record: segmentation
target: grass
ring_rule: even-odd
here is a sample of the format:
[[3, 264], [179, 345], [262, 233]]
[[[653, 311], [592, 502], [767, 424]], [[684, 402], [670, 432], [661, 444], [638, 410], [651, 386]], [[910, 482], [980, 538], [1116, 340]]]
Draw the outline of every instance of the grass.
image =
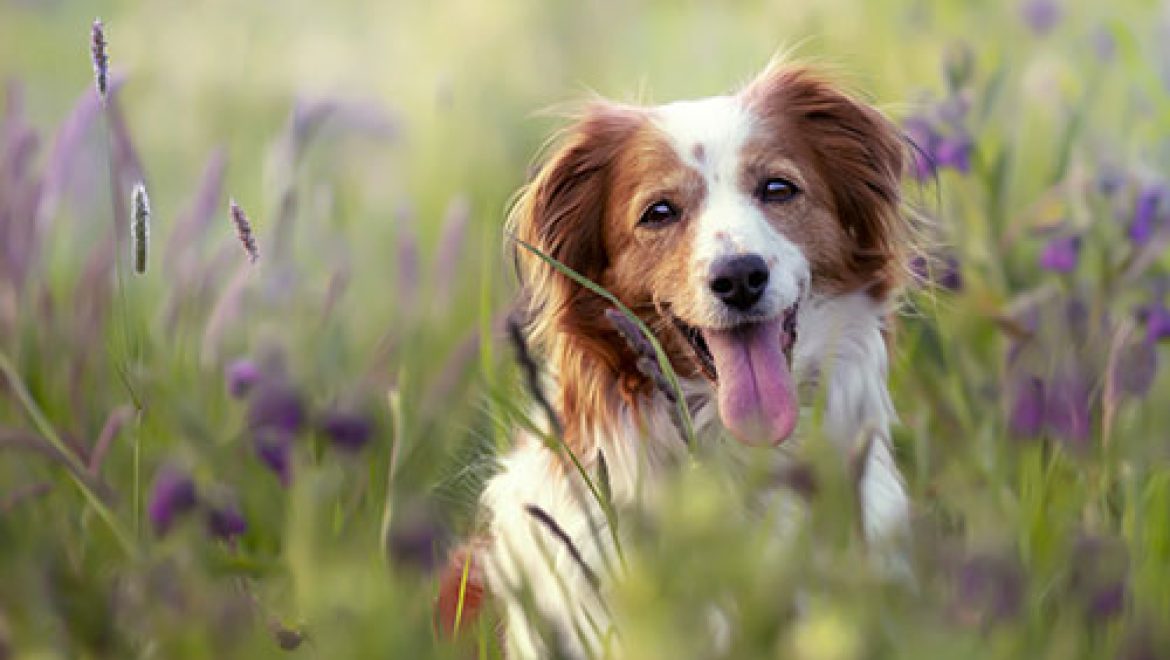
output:
[[[5, 78], [0, 141], [0, 657], [501, 657], [488, 617], [455, 642], [436, 637], [430, 609], [445, 549], [474, 530], [474, 499], [531, 401], [501, 326], [516, 289], [501, 248], [504, 210], [554, 123], [535, 112], [593, 90], [621, 99], [663, 100], [722, 92], [749, 77], [783, 46], [834, 63], [913, 134], [927, 157], [904, 190], [931, 223], [933, 247], [898, 319], [890, 382], [900, 418], [894, 445], [914, 503], [913, 589], [875, 576], [858, 534], [848, 467], [822, 443], [808, 442], [800, 471], [783, 479], [810, 507], [792, 547], [776, 548], [774, 510], [745, 504], [768, 474], [734, 481], [704, 449], [666, 485], [666, 511], [616, 511], [627, 575], [611, 595], [628, 657], [716, 657], [707, 602], [733, 614], [726, 658], [1156, 657], [1170, 646], [1170, 464], [1167, 358], [1170, 219], [1170, 111], [1163, 17], [1143, 3], [1061, 3], [1050, 28], [1035, 21], [1050, 3], [873, 2], [682, 4], [611, 5], [345, 3], [231, 4], [214, 0], [172, 16], [167, 5], [103, 4], [111, 71], [107, 112], [96, 101], [87, 43], [93, 8], [80, 2], [1, 6], [0, 75]], [[130, 242], [131, 189], [141, 181], [150, 195], [149, 241], [140, 276]], [[257, 261], [238, 243], [229, 199], [248, 209]]]

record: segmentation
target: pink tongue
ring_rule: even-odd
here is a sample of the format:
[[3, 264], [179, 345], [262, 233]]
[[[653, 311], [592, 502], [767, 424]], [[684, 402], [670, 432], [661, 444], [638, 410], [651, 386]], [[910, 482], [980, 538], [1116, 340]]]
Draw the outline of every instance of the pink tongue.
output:
[[704, 330], [704, 337], [714, 359], [716, 368], [719, 410], [724, 424], [738, 440], [746, 444], [779, 444], [791, 434], [798, 416], [798, 405], [791, 375], [781, 346], [782, 323], [779, 318], [772, 321], [725, 330]]

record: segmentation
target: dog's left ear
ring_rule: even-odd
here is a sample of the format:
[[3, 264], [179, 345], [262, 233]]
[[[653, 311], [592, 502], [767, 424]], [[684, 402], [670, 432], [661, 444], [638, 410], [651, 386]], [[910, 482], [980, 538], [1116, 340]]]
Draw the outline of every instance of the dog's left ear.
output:
[[762, 115], [782, 124], [802, 140], [812, 156], [822, 180], [827, 184], [837, 216], [852, 239], [851, 269], [862, 281], [876, 285], [891, 285], [900, 272], [909, 230], [906, 218], [901, 211], [901, 180], [908, 160], [906, 144], [898, 127], [870, 105], [850, 97], [836, 86], [806, 67], [776, 65], [768, 69], [743, 91], [750, 104], [759, 105]]

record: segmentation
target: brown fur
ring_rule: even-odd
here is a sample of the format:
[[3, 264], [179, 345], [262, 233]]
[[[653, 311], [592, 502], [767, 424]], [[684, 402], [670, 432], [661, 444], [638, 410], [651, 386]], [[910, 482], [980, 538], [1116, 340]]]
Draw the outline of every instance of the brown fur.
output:
[[[692, 215], [701, 212], [706, 191], [702, 175], [687, 166], [650, 120], [650, 109], [595, 102], [589, 106], [519, 198], [509, 222], [516, 236], [609, 290], [654, 328], [680, 374], [692, 376], [699, 372], [689, 348], [660, 311], [667, 306], [686, 319]], [[801, 247], [811, 263], [814, 289], [830, 294], [866, 288], [875, 298], [884, 299], [899, 282], [906, 237], [898, 206], [905, 151], [898, 129], [875, 110], [854, 101], [805, 69], [776, 67], [769, 70], [740, 93], [750, 110], [762, 120], [762, 127], [745, 147], [741, 186], [751, 191], [763, 177], [789, 173], [805, 192], [791, 204], [764, 206], [775, 227]], [[527, 300], [532, 341], [546, 356], [561, 388], [556, 402], [569, 447], [582, 455], [593, 451], [585, 429], [604, 427], [624, 403], [636, 413], [639, 398], [651, 385], [634, 367], [634, 357], [603, 314], [610, 304], [518, 247], [517, 261]], [[683, 220], [663, 231], [636, 227], [645, 207], [665, 197], [682, 210]]]
[[[769, 135], [784, 136], [785, 144], [807, 156], [814, 167], [823, 190], [828, 191], [831, 212], [836, 216], [847, 240], [832, 237], [838, 248], [828, 250], [827, 243], [813, 250], [814, 273], [840, 292], [866, 287], [876, 299], [885, 299], [900, 283], [908, 236], [905, 220], [900, 213], [900, 183], [906, 160], [905, 144], [897, 127], [873, 108], [853, 100], [805, 68], [774, 67], [750, 85], [744, 92], [750, 106], [767, 122]], [[800, 241], [800, 233], [792, 233], [790, 239]]]

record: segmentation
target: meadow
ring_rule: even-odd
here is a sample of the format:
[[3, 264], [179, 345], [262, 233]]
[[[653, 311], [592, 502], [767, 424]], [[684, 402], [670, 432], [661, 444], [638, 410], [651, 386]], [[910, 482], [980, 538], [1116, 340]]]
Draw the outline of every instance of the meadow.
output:
[[[437, 572], [451, 547], [474, 530], [475, 496], [531, 398], [503, 327], [517, 288], [501, 232], [510, 197], [525, 180], [564, 103], [595, 94], [646, 103], [721, 93], [749, 79], [782, 49], [819, 63], [897, 120], [918, 151], [905, 185], [908, 209], [928, 222], [897, 325], [890, 383], [900, 418], [893, 439], [914, 505], [912, 581], [891, 581], [873, 571], [857, 529], [851, 470], [820, 442], [805, 443], [802, 468], [782, 480], [813, 512], [792, 549], [778, 557], [745, 507], [748, 486], [729, 484], [715, 460], [681, 470], [668, 488], [673, 506], [655, 518], [620, 517], [628, 569], [612, 596], [628, 658], [1170, 658], [1170, 369], [1163, 368], [1170, 334], [1170, 6], [1145, 0], [698, 2], [309, 2], [0, 0], [0, 658], [501, 657], [490, 611], [452, 640], [438, 635], [431, 619]], [[733, 611], [734, 628], [724, 647], [714, 647], [704, 602]], [[93, 23], [100, 15], [103, 30], [105, 95], [95, 81]]]

